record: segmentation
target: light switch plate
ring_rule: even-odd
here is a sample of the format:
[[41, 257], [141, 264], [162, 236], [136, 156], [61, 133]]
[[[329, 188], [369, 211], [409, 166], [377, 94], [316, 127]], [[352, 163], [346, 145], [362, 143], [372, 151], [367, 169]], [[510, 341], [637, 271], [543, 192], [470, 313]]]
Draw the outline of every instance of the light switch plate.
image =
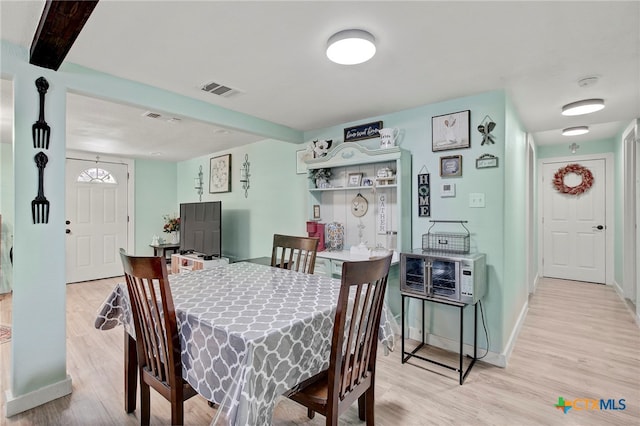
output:
[[470, 193], [469, 196], [469, 207], [472, 208], [484, 208], [485, 206], [485, 194], [483, 193]]

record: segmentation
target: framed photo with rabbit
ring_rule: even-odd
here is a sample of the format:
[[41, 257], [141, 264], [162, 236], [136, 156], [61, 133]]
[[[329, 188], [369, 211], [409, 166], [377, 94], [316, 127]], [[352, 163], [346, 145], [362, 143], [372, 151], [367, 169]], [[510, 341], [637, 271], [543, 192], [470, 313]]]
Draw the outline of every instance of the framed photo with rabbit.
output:
[[466, 110], [432, 117], [432, 152], [466, 148], [470, 148], [470, 110]]

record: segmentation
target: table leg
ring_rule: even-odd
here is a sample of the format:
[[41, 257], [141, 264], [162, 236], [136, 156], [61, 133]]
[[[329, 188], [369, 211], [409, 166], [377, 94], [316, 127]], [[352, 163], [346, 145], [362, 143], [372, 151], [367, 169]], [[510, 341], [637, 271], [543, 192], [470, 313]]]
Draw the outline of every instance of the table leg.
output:
[[125, 330], [124, 335], [125, 340], [124, 345], [124, 371], [125, 409], [128, 414], [134, 411], [136, 407], [137, 377], [137, 358], [136, 343], [134, 338]]

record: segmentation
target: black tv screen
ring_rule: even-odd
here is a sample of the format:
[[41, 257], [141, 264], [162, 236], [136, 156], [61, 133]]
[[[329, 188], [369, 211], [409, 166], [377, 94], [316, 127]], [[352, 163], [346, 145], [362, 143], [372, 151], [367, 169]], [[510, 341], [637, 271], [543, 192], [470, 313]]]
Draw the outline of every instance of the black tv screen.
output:
[[221, 257], [221, 201], [213, 202], [187, 203], [180, 204], [180, 217], [181, 221], [180, 230], [180, 251], [192, 251], [196, 253], [211, 256]]

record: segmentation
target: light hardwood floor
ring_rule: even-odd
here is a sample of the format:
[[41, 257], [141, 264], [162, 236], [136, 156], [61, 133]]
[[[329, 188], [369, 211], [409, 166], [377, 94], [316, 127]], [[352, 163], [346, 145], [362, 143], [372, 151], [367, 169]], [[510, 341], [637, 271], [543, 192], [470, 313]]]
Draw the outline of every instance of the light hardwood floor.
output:
[[[570, 281], [543, 279], [530, 302], [530, 308], [507, 368], [498, 368], [480, 362], [473, 368], [464, 385], [458, 385], [453, 372], [434, 373], [431, 366], [419, 360], [401, 365], [399, 350], [389, 356], [379, 356], [376, 387], [376, 425], [640, 425], [640, 331], [627, 308], [611, 287]], [[110, 279], [67, 286], [67, 329], [68, 371], [73, 380], [73, 394], [8, 419], [1, 415], [0, 424], [14, 426], [41, 425], [139, 425], [138, 412], [128, 415], [123, 410], [123, 333], [121, 328], [109, 331], [100, 331], [93, 328], [96, 310], [118, 280]], [[580, 398], [627, 400], [624, 411], [569, 411], [566, 415], [554, 407], [560, 395], [569, 400]], [[283, 399], [278, 403], [274, 416], [273, 425], [324, 425], [324, 417], [317, 415], [313, 421], [306, 418], [306, 410], [291, 401]], [[209, 425], [215, 411], [198, 396], [185, 403], [185, 422], [191, 425]], [[1, 344], [0, 401], [4, 409], [5, 392], [9, 387], [10, 343]], [[152, 391], [151, 424], [168, 424], [170, 417], [169, 404]], [[0, 323], [10, 323], [10, 296], [0, 301]], [[355, 406], [341, 417], [341, 425], [360, 424]]]

